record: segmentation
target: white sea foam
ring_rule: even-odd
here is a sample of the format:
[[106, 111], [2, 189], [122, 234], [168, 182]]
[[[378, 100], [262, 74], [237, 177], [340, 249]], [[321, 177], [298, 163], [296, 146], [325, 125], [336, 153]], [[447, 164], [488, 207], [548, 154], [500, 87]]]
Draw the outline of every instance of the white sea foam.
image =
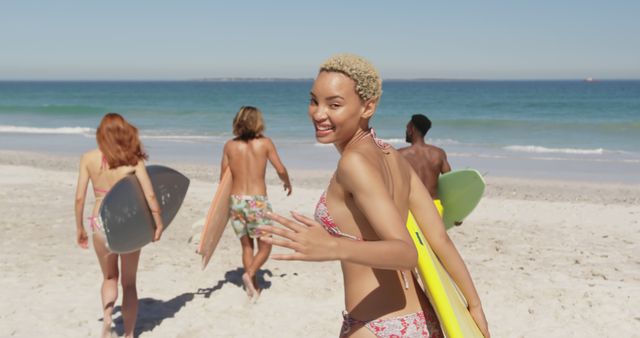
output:
[[[54, 134], [77, 135], [94, 136], [96, 129], [85, 127], [58, 127], [54, 128], [34, 127], [17, 126], [7, 125], [0, 125], [0, 133], [29, 134]], [[156, 133], [152, 134], [141, 134], [140, 139], [157, 140], [165, 140], [179, 142], [198, 142], [215, 141], [225, 138], [222, 136], [194, 135], [163, 134]]]
[[388, 139], [382, 139], [382, 141], [383, 141], [390, 144], [399, 144], [406, 143], [405, 139], [395, 138], [390, 138]]
[[157, 132], [150, 134], [141, 134], [140, 137], [143, 140], [150, 140], [165, 141], [177, 143], [190, 143], [194, 144], [217, 143], [223, 143], [230, 138], [226, 135], [187, 135], [171, 133], [164, 134]]
[[504, 147], [503, 149], [516, 152], [537, 153], [549, 154], [550, 153], [568, 154], [587, 155], [601, 155], [606, 151], [602, 148], [590, 149], [564, 148], [549, 148], [540, 146], [528, 145], [524, 146], [518, 145]]
[[[427, 142], [431, 144], [439, 146], [448, 145], [460, 145], [461, 143], [455, 140], [451, 139], [427, 139]], [[387, 143], [391, 144], [395, 146], [400, 145], [409, 145], [404, 138], [382, 138], [381, 140], [386, 143]], [[325, 144], [316, 143], [317, 146], [324, 146]], [[328, 144], [331, 145], [333, 144]]]
[[29, 127], [18, 126], [4, 125], [0, 125], [0, 133], [11, 133], [34, 134], [77, 134], [84, 135], [93, 133], [94, 129], [86, 127], [65, 127], [51, 128]]
[[[438, 139], [440, 138], [433, 139], [429, 138], [428, 140], [427, 138], [427, 142], [437, 146], [454, 145], [461, 145], [462, 143], [456, 140], [447, 138], [445, 139]], [[471, 144], [467, 144], [465, 145], [469, 145]]]
[[213, 136], [199, 135], [148, 135], [142, 134], [139, 138], [146, 139], [153, 139], [176, 140], [190, 140], [194, 141], [213, 140], [217, 139], [218, 138]]
[[[431, 144], [439, 146], [448, 145], [457, 145], [462, 143], [452, 139], [432, 139], [430, 138], [426, 140], [426, 141]], [[381, 140], [387, 143], [396, 145], [401, 144], [408, 144], [404, 138], [384, 138]]]

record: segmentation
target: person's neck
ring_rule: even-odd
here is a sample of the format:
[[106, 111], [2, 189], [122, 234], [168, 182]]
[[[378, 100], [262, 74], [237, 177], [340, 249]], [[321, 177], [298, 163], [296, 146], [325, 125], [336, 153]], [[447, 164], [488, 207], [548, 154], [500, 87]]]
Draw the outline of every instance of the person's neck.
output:
[[424, 142], [424, 137], [414, 137], [412, 140], [411, 145], [414, 146], [421, 146], [426, 145], [425, 140]]
[[358, 129], [354, 135], [346, 144], [342, 145], [335, 144], [336, 148], [341, 155], [346, 149], [352, 145], [357, 143], [363, 139], [368, 137], [372, 134], [369, 127], [365, 128], [367, 129], [359, 128]]

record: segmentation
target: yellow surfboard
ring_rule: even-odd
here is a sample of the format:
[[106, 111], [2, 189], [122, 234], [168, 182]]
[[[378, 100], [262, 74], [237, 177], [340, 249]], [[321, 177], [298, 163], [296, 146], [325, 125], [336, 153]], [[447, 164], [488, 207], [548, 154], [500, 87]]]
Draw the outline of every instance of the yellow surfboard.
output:
[[413, 240], [418, 252], [418, 272], [423, 284], [425, 287], [425, 291], [439, 319], [441, 326], [447, 338], [465, 338], [484, 337], [476, 325], [467, 308], [467, 302], [428, 244], [411, 212], [409, 212], [406, 226]]

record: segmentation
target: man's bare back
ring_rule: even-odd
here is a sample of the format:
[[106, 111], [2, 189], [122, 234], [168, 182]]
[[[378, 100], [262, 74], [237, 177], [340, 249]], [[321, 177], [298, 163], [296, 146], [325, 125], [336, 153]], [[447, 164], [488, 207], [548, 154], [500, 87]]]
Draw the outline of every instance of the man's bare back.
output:
[[438, 178], [441, 173], [449, 172], [451, 169], [446, 157], [446, 153], [440, 148], [426, 144], [415, 144], [405, 148], [399, 149], [400, 153], [407, 159], [418, 175], [434, 199], [438, 199]]
[[440, 148], [425, 143], [424, 139], [428, 131], [431, 127], [431, 121], [425, 116], [421, 114], [415, 114], [407, 124], [406, 129], [406, 141], [412, 145], [398, 150], [407, 159], [422, 181], [430, 193], [433, 199], [438, 199], [438, 179], [440, 174], [452, 171], [447, 159], [445, 151]]

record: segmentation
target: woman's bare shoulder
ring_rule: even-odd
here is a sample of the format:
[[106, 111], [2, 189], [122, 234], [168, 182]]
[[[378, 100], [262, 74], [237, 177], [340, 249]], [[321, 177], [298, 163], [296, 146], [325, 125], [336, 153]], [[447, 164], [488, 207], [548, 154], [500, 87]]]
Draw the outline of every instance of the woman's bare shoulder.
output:
[[379, 175], [378, 169], [366, 152], [355, 150], [352, 149], [343, 153], [338, 162], [335, 174], [336, 180], [338, 182], [342, 182], [341, 184], [351, 185], [351, 183], [369, 181]]
[[102, 156], [102, 155], [101, 151], [97, 148], [96, 149], [90, 150], [82, 154], [81, 159], [82, 162], [92, 161], [97, 160], [101, 160]]
[[402, 150], [399, 150], [392, 147], [391, 146], [388, 150], [388, 155], [394, 160], [397, 165], [399, 169], [406, 173], [407, 173], [412, 169], [411, 165], [408, 160], [407, 160], [403, 154]]

